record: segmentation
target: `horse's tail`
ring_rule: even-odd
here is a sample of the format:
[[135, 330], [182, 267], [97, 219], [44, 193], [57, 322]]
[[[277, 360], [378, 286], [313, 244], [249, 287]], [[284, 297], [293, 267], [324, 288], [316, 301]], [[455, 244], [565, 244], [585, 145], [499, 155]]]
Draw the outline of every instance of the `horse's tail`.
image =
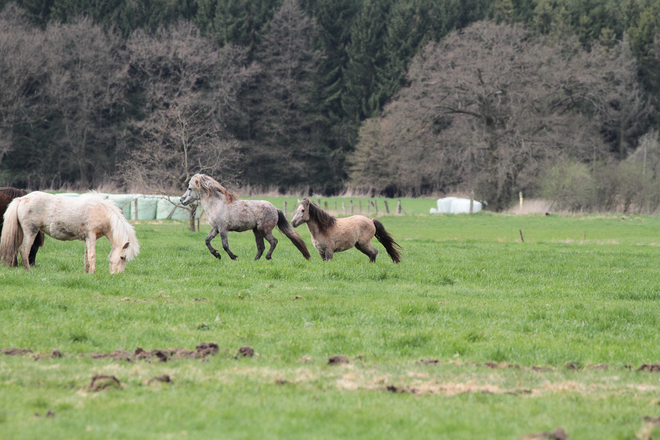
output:
[[382, 223], [376, 219], [372, 219], [373, 222], [376, 229], [375, 237], [385, 248], [388, 254], [391, 258], [394, 263], [399, 263], [401, 259], [401, 255], [399, 250], [402, 250], [401, 246], [395, 242], [393, 238], [385, 229]]
[[277, 225], [280, 231], [288, 237], [303, 255], [306, 259], [310, 260], [310, 254], [307, 248], [305, 243], [302, 239], [292, 227], [287, 220], [284, 214], [281, 210], [277, 209], [278, 215], [278, 221]]
[[23, 239], [23, 231], [18, 219], [18, 209], [20, 199], [16, 198], [9, 205], [4, 215], [4, 223], [0, 240], [0, 261], [7, 266], [12, 266], [16, 260], [18, 251]]

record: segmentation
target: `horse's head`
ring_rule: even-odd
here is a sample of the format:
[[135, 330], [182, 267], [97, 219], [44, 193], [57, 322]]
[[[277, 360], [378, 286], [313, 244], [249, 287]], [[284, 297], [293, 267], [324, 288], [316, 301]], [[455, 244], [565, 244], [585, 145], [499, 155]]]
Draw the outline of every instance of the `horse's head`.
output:
[[297, 227], [306, 222], [310, 219], [309, 210], [310, 201], [308, 198], [304, 198], [302, 201], [298, 200], [299, 205], [291, 221], [291, 224], [293, 227]]
[[131, 243], [127, 242], [122, 246], [124, 247], [118, 246], [111, 250], [109, 257], [110, 273], [113, 274], [124, 272], [127, 260], [126, 251]]
[[180, 199], [180, 203], [185, 206], [189, 204], [192, 201], [201, 199], [202, 196], [200, 192], [199, 175], [196, 175], [191, 178], [188, 187], [186, 191]]

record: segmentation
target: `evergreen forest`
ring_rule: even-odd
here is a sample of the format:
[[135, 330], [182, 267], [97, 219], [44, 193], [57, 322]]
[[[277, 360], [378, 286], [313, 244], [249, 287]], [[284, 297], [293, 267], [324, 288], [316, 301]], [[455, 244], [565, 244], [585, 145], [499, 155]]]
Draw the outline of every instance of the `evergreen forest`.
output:
[[660, 0], [19, 0], [0, 3], [0, 185], [37, 189], [68, 187], [88, 190], [110, 182], [120, 188], [177, 194], [197, 171], [210, 174], [229, 186], [333, 195], [349, 189], [387, 196], [472, 193], [494, 210], [506, 209], [522, 193], [551, 200], [558, 209], [655, 212], [660, 204]]

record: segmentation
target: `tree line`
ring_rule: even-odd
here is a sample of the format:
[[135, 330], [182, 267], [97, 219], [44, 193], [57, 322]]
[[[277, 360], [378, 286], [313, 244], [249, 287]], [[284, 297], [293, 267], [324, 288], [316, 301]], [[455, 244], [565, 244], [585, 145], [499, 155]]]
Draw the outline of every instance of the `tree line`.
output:
[[657, 102], [660, 92], [660, 2], [648, 0], [251, 0], [111, 0], [103, 3], [83, 0], [24, 0], [0, 3], [0, 67], [4, 83], [0, 91], [0, 181], [29, 188], [57, 187], [67, 183], [89, 188], [111, 179], [160, 191], [179, 189], [194, 172], [206, 172], [240, 184], [284, 189], [305, 187], [330, 194], [349, 185], [387, 194], [419, 194], [456, 190], [474, 191], [495, 208], [505, 207], [519, 190], [539, 195], [552, 193], [550, 168], [584, 166], [593, 182], [591, 205], [600, 207], [606, 199], [622, 200], [620, 195], [605, 195], [599, 172], [627, 161], [658, 124]]

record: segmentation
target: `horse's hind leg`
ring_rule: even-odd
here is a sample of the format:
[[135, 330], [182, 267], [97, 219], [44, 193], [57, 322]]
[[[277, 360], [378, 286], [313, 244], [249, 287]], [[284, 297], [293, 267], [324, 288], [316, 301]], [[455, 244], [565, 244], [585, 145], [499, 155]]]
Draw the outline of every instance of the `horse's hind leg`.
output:
[[370, 242], [363, 243], [357, 242], [355, 245], [356, 249], [357, 249], [368, 256], [369, 256], [371, 264], [372, 263], [374, 263], [376, 259], [377, 253], [378, 255], [378, 250], [372, 246]]
[[41, 248], [44, 244], [44, 233], [40, 231], [39, 231], [34, 241], [30, 251], [29, 258], [29, 262], [30, 266], [35, 266], [36, 262], [36, 256], [40, 246]]
[[263, 230], [262, 229], [261, 233], [264, 238], [269, 242], [270, 246], [265, 259], [269, 260], [271, 259], [273, 251], [274, 251], [276, 246], [277, 246], [278, 240], [273, 236], [272, 231], [272, 230], [267, 232]]
[[223, 248], [227, 253], [232, 260], [236, 260], [238, 257], [234, 254], [233, 254], [229, 248], [228, 243], [228, 232], [224, 231], [219, 233], [220, 234], [222, 241]]
[[211, 244], [212, 239], [216, 237], [218, 233], [217, 227], [213, 227], [206, 238], [205, 241], [207, 247], [213, 256], [214, 256], [218, 259], [221, 259], [221, 255], [219, 253]]
[[255, 238], [257, 249], [257, 254], [255, 258], [255, 261], [260, 259], [265, 249], [264, 238], [259, 232], [256, 228], [253, 231]]
[[38, 231], [34, 232], [30, 231], [25, 228], [24, 233], [23, 241], [20, 248], [20, 253], [22, 261], [23, 266], [25, 270], [29, 270], [30, 266], [29, 259], [30, 251], [36, 237]]

